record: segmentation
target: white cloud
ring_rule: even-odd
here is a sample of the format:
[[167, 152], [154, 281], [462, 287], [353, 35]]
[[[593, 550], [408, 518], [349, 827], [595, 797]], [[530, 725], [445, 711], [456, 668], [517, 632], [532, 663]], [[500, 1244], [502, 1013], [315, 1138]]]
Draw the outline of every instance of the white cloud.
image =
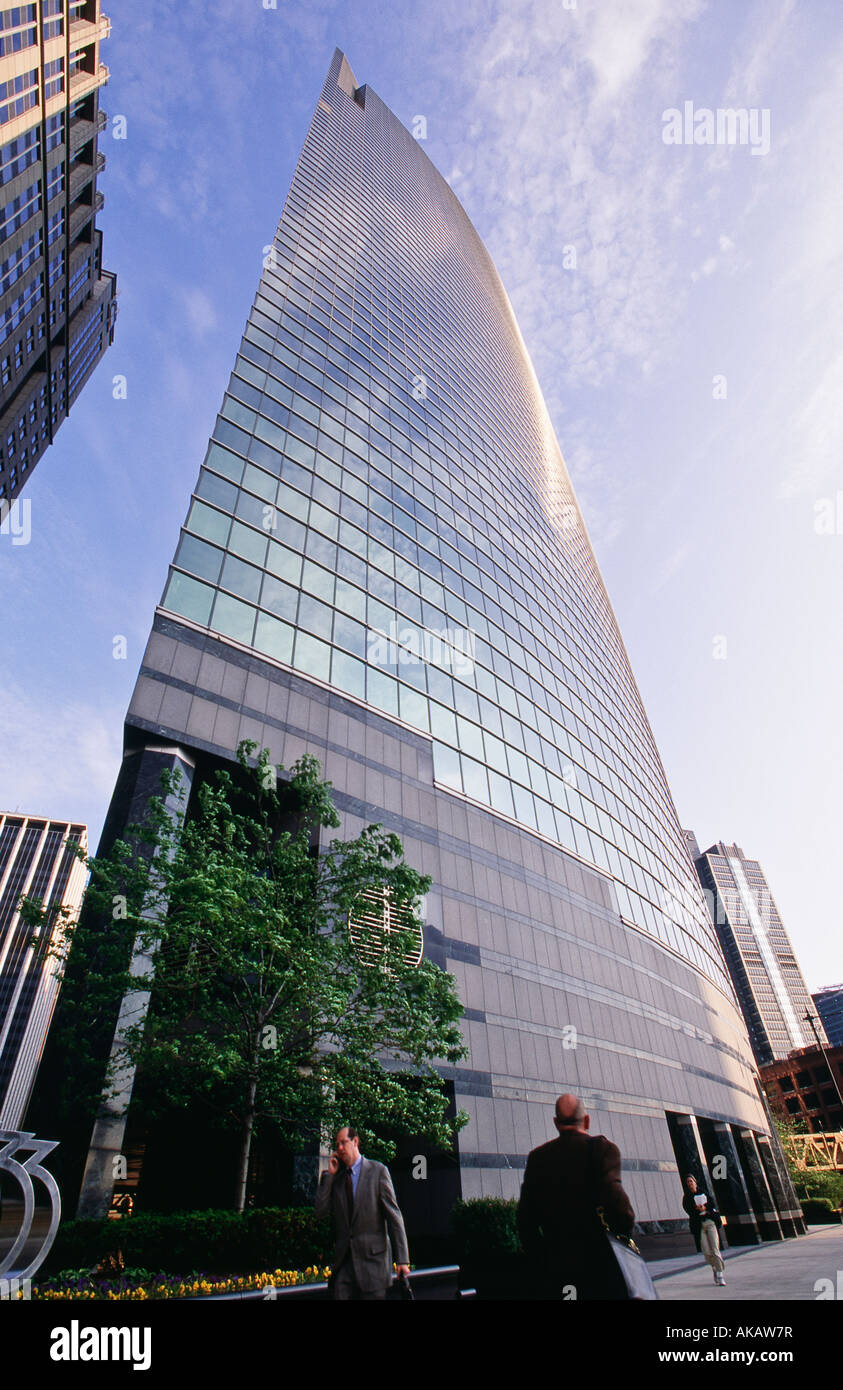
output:
[[85, 807], [108, 805], [121, 761], [122, 710], [80, 700], [63, 700], [58, 690], [28, 691], [8, 679], [0, 687], [0, 727], [14, 732], [14, 759], [7, 769], [12, 772], [13, 792], [0, 783], [0, 804], [4, 810], [71, 820], [85, 819]]
[[620, 3], [595, 5], [584, 12], [584, 53], [594, 72], [596, 79], [595, 100], [600, 104], [616, 99], [623, 89], [637, 78], [655, 46], [674, 30], [694, 19], [702, 9], [701, 0], [639, 0], [620, 0]]
[[189, 326], [196, 337], [201, 339], [217, 327], [218, 320], [216, 311], [213, 303], [209, 296], [199, 287], [189, 287], [184, 290], [182, 295], [185, 306]]

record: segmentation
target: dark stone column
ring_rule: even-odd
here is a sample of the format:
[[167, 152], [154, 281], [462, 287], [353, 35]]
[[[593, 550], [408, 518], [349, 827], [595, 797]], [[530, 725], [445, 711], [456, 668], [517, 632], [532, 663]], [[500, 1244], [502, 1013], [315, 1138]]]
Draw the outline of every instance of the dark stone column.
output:
[[805, 1224], [800, 1205], [791, 1181], [786, 1162], [778, 1144], [768, 1135], [755, 1133], [755, 1141], [777, 1211], [783, 1237], [793, 1237], [805, 1233]]
[[783, 1236], [775, 1205], [756, 1144], [754, 1132], [747, 1128], [739, 1129], [735, 1127], [735, 1136], [753, 1206], [763, 1240], [781, 1240]]
[[731, 1129], [725, 1122], [698, 1116], [698, 1125], [716, 1199], [720, 1210], [726, 1219], [726, 1232], [730, 1246], [759, 1244], [761, 1239], [751, 1196]]
[[807, 1232], [801, 1206], [792, 1181], [789, 1167], [767, 1097], [757, 1077], [756, 1086], [760, 1102], [767, 1117], [769, 1134], [755, 1134], [759, 1151], [778, 1210], [782, 1231], [785, 1237], [803, 1235]]
[[[115, 1158], [121, 1154], [135, 1077], [134, 1066], [124, 1066], [114, 1072], [114, 1094], [102, 1099], [95, 1119], [76, 1213], [77, 1219], [100, 1219], [107, 1215], [111, 1204], [115, 1179]], [[189, 796], [194, 770], [193, 760], [183, 749], [172, 746], [149, 745], [125, 757], [118, 779], [101, 840], [99, 854], [105, 854], [116, 840], [123, 837], [129, 824], [142, 822], [149, 798], [161, 794], [160, 778], [162, 771], [179, 769], [185, 790]], [[129, 990], [121, 1002], [111, 1048], [111, 1059], [119, 1053], [126, 1028], [145, 1018], [150, 998], [149, 991]], [[136, 943], [130, 968], [132, 974], [145, 975], [149, 973], [154, 959]], [[173, 821], [186, 807], [186, 798], [180, 803], [171, 794], [164, 803]]]
[[668, 1113], [667, 1120], [683, 1191], [687, 1174], [693, 1173], [699, 1183], [704, 1181], [704, 1162], [692, 1116], [687, 1114]]

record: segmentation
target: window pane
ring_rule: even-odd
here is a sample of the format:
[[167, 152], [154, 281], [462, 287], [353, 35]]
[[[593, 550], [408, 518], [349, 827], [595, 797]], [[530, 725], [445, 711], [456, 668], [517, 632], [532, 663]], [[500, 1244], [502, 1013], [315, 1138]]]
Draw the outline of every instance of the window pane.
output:
[[463, 788], [459, 756], [454, 750], [434, 741], [433, 747], [434, 763], [434, 780], [443, 785], [451, 787], [461, 792]]
[[273, 514], [276, 509], [260, 498], [256, 497], [245, 491], [241, 491], [238, 500], [235, 512], [237, 517], [268, 534], [271, 524], [274, 519]]
[[284, 546], [273, 542], [269, 547], [267, 562], [268, 570], [293, 584], [298, 585], [300, 581], [302, 566], [301, 556], [292, 552]]
[[213, 473], [208, 471], [203, 468], [200, 472], [199, 482], [196, 489], [197, 495], [221, 507], [229, 512], [233, 511], [237, 496], [237, 488], [229, 482]]
[[254, 644], [257, 649], [288, 664], [291, 662], [293, 645], [294, 631], [293, 627], [265, 613], [258, 613]]
[[267, 550], [268, 538], [237, 521], [233, 522], [229, 544], [229, 549], [243, 558], [249, 560], [258, 565], [263, 566]]
[[365, 620], [365, 594], [358, 588], [344, 579], [337, 577], [335, 602], [337, 607], [351, 616], [361, 620]]
[[243, 460], [213, 441], [210, 446], [206, 462], [207, 466], [215, 471], [224, 475], [235, 483], [239, 483], [243, 470]]
[[428, 702], [426, 697], [417, 691], [400, 684], [399, 691], [399, 710], [401, 718], [414, 727], [425, 731], [429, 731]]
[[514, 816], [514, 807], [512, 793], [509, 780], [493, 771], [489, 771], [489, 779], [491, 806], [509, 816]]
[[186, 524], [189, 529], [205, 537], [222, 545], [226, 544], [231, 524], [230, 517], [211, 508], [200, 502], [194, 501], [191, 507]]
[[484, 758], [483, 740], [481, 730], [475, 725], [458, 715], [457, 720], [457, 746], [464, 752], [479, 760]]
[[514, 784], [512, 788], [516, 810], [516, 818], [534, 829], [538, 829], [533, 797], [532, 793], [519, 786]]
[[368, 670], [367, 691], [368, 702], [377, 708], [389, 714], [398, 715], [398, 686], [395, 680], [370, 666]]
[[432, 702], [430, 708], [431, 726], [434, 737], [450, 744], [456, 745], [457, 739], [456, 721], [453, 713], [442, 706]]
[[251, 643], [255, 622], [256, 610], [237, 599], [224, 594], [218, 594], [214, 608], [213, 619], [210, 625], [217, 631], [247, 645]]
[[295, 624], [299, 590], [268, 575], [264, 578], [261, 602], [264, 607], [270, 609], [273, 613]]
[[338, 688], [361, 699], [365, 699], [365, 680], [366, 668], [362, 662], [343, 652], [334, 650], [332, 657], [331, 676], [331, 683]]
[[298, 491], [282, 481], [278, 486], [278, 505], [281, 511], [306, 523], [310, 504], [308, 498]]
[[334, 620], [334, 642], [361, 658], [366, 656], [366, 630], [364, 626], [342, 613], [337, 611]]
[[461, 760], [465, 793], [477, 800], [489, 804], [489, 796], [488, 781], [485, 767], [472, 759], [463, 755]]
[[296, 638], [294, 664], [296, 668], [306, 675], [310, 675], [327, 683], [329, 679], [331, 648], [327, 643], [305, 633], [299, 632]]
[[184, 534], [179, 545], [175, 563], [194, 574], [213, 583], [218, 581], [223, 552], [189, 534]]
[[256, 603], [259, 597], [262, 572], [254, 566], [245, 563], [234, 556], [228, 555], [223, 566], [221, 586], [231, 590], [243, 599]]
[[274, 503], [278, 486], [277, 479], [253, 464], [247, 464], [243, 476], [242, 486], [266, 501]]
[[215, 590], [183, 574], [172, 573], [162, 602], [162, 606], [201, 625], [207, 625]]
[[332, 573], [308, 560], [305, 560], [303, 567], [301, 584], [303, 589], [326, 602], [333, 604], [335, 580]]
[[333, 609], [314, 598], [303, 593], [300, 599], [298, 621], [298, 626], [329, 642], [331, 638], [333, 615]]

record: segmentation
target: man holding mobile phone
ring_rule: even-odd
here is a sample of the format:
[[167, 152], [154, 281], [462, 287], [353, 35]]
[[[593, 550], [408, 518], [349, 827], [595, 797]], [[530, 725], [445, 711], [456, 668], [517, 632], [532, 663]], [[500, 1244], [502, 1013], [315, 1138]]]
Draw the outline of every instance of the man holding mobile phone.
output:
[[321, 1176], [316, 1198], [316, 1216], [333, 1215], [336, 1235], [332, 1266], [331, 1297], [338, 1300], [383, 1300], [392, 1282], [392, 1265], [394, 1256], [400, 1278], [406, 1281], [409, 1276], [409, 1258], [405, 1228], [388, 1169], [383, 1164], [364, 1158], [360, 1151], [360, 1136], [355, 1126], [344, 1126], [336, 1135], [336, 1151], [331, 1154], [328, 1167]]

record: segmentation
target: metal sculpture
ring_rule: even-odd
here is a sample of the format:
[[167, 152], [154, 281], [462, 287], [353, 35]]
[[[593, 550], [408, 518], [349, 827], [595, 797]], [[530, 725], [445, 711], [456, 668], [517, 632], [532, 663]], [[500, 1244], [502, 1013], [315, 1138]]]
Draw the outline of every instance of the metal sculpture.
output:
[[[15, 1270], [14, 1277], [20, 1287], [32, 1278], [46, 1258], [56, 1236], [61, 1214], [61, 1198], [56, 1179], [40, 1162], [57, 1146], [57, 1141], [38, 1140], [31, 1132], [0, 1130], [0, 1171], [9, 1173], [20, 1185], [24, 1201], [23, 1217], [20, 1229], [7, 1254], [0, 1262], [0, 1280], [13, 1269], [30, 1236], [35, 1213], [35, 1193], [32, 1179], [39, 1178], [50, 1196], [51, 1217], [48, 1229], [34, 1259], [22, 1270]], [[21, 1162], [14, 1155], [32, 1150], [28, 1158]]]

